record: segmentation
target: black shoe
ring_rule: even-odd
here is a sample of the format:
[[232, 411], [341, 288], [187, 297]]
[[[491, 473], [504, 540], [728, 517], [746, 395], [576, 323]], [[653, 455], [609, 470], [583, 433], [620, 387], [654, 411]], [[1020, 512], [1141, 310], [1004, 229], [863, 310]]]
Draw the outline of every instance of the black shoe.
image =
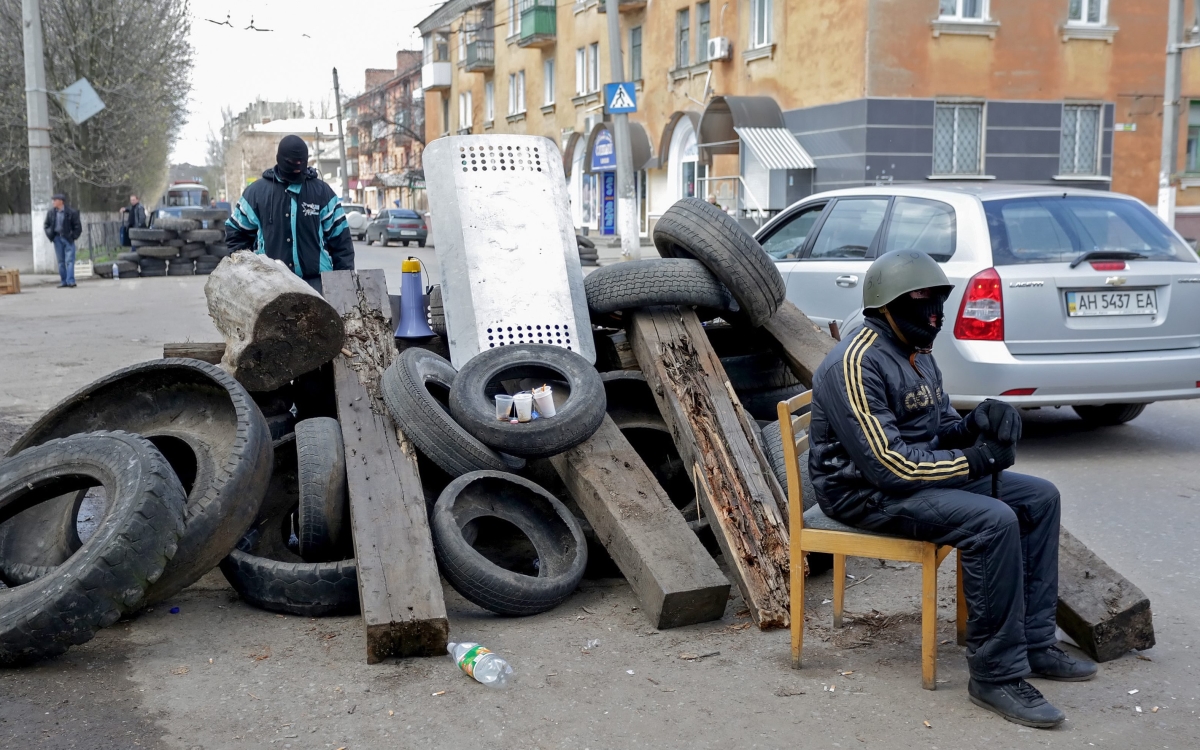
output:
[[61, 284], [57, 285], [57, 288], [66, 288], [69, 286], [68, 285], [64, 283], [59, 283]]
[[1028, 650], [1028, 660], [1034, 676], [1052, 680], [1069, 682], [1090, 680], [1097, 674], [1098, 668], [1097, 664], [1085, 658], [1076, 659], [1056, 646]]
[[69, 288], [76, 288], [76, 284], [74, 283], [66, 285]]
[[1047, 701], [1037, 689], [1024, 680], [1019, 680], [1003, 683], [991, 683], [979, 682], [972, 678], [968, 684], [968, 691], [971, 702], [993, 712], [1014, 723], [1036, 728], [1050, 728], [1061, 724], [1065, 719], [1065, 714]]

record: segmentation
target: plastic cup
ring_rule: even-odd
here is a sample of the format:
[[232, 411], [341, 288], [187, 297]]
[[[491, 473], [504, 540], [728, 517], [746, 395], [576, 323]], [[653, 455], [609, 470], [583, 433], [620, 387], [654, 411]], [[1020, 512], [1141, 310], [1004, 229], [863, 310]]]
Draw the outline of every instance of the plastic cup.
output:
[[531, 393], [527, 392], [522, 392], [513, 396], [513, 403], [516, 408], [517, 418], [519, 422], [527, 422], [531, 421], [532, 415], [533, 397]]
[[555, 417], [556, 411], [553, 399], [552, 389], [549, 385], [545, 385], [540, 388], [533, 388], [533, 399], [540, 416], [544, 418]]
[[495, 395], [496, 419], [502, 421], [508, 420], [512, 410], [514, 400], [512, 396], [503, 394]]

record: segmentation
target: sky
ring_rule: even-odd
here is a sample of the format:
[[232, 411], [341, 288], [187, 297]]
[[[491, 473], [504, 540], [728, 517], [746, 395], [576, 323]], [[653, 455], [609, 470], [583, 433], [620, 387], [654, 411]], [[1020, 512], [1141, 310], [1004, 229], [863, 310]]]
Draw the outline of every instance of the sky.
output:
[[[268, 100], [296, 99], [305, 104], [327, 100], [332, 106], [332, 68], [337, 67], [342, 91], [353, 94], [363, 91], [365, 68], [394, 68], [396, 49], [419, 49], [421, 40], [414, 26], [442, 3], [430, 0], [385, 0], [379, 3], [362, 0], [215, 0], [193, 0], [191, 43], [195, 50], [188, 120], [181, 131], [172, 155], [173, 163], [204, 164], [207, 132], [219, 130], [222, 107], [229, 107], [236, 114], [257, 98]], [[254, 27], [271, 31], [248, 31], [252, 19]], [[209, 22], [225, 23], [227, 17], [234, 28]]]

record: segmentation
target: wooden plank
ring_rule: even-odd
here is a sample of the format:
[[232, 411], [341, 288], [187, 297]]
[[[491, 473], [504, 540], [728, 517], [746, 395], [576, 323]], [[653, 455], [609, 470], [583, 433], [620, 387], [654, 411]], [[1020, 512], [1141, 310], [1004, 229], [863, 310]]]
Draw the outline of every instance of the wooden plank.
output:
[[1090, 656], [1100, 662], [1116, 659], [1132, 649], [1143, 650], [1156, 645], [1149, 599], [1139, 588], [1105, 563], [1065, 528], [1060, 526], [1059, 573], [1057, 624]]
[[226, 344], [222, 342], [213, 343], [197, 342], [184, 342], [180, 343], [168, 343], [163, 345], [163, 358], [190, 358], [216, 365], [220, 364], [226, 349]]
[[416, 460], [415, 448], [394, 424], [381, 399], [380, 377], [395, 356], [393, 333], [387, 313], [386, 287], [382, 270], [325, 272], [322, 276], [324, 294], [344, 321], [346, 336], [343, 351], [333, 362], [338, 413], [345, 445], [348, 488], [362, 612], [367, 635], [367, 663], [376, 663], [389, 656], [444, 656], [449, 628]]
[[715, 523], [715, 536], [754, 620], [762, 629], [789, 626], [788, 574], [789, 568], [788, 539], [784, 517], [743, 427], [738, 406], [733, 403], [726, 386], [727, 377], [694, 311], [674, 308], [640, 310], [631, 316], [630, 335], [634, 351], [685, 464], [697, 468], [693, 478], [702, 507], [711, 524]]
[[718, 619], [723, 615], [731, 585], [641, 459], [612, 419], [606, 415], [600, 428], [587, 442], [549, 459], [604, 546], [631, 585], [650, 621], [658, 628], [666, 629]]
[[836, 344], [834, 339], [818, 327], [791, 302], [785, 301], [773, 317], [761, 328], [772, 337], [778, 346], [780, 353], [798, 379], [805, 385], [811, 388], [813, 373]]

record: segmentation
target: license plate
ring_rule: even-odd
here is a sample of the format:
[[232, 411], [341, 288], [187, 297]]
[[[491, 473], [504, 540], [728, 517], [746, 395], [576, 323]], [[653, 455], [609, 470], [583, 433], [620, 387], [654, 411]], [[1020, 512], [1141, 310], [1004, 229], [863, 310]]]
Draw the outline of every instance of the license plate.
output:
[[416, 236], [418, 231], [412, 230], [401, 230], [401, 236]]
[[1122, 315], [1152, 315], [1157, 313], [1156, 291], [1151, 289], [1133, 289], [1117, 291], [1090, 291], [1066, 292], [1068, 316], [1075, 317]]

